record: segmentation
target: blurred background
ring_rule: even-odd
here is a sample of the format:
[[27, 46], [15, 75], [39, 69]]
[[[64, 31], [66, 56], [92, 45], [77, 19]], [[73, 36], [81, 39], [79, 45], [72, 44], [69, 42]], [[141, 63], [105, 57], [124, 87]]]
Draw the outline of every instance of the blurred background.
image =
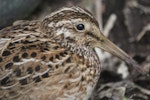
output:
[[[79, 6], [87, 9], [92, 12], [95, 17], [99, 22], [100, 28], [105, 36], [106, 36], [117, 45], [126, 52], [141, 65], [144, 70], [150, 73], [150, 0], [0, 0], [0, 29], [5, 27], [10, 26], [16, 21], [21, 20], [39, 20], [50, 14], [53, 11], [65, 6]], [[94, 100], [150, 100], [150, 79], [139, 75], [133, 79], [130, 79], [131, 75], [130, 72], [135, 69], [130, 69], [130, 67], [123, 62], [109, 54], [103, 51], [97, 50], [98, 54], [100, 57], [102, 63], [101, 65], [103, 70], [94, 94]]]

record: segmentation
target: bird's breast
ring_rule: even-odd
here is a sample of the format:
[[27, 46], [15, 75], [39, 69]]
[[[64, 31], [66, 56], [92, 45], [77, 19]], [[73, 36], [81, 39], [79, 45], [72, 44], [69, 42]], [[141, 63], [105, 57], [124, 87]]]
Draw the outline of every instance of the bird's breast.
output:
[[[58, 68], [54, 68], [53, 72], [51, 73], [50, 71], [49, 76], [49, 77], [44, 79], [40, 82], [36, 83], [30, 94], [28, 94], [30, 98], [42, 99], [55, 100], [88, 100], [88, 99], [91, 95], [96, 84], [97, 80], [99, 76], [99, 64], [98, 66], [95, 62], [89, 63], [95, 58], [89, 59], [85, 59], [75, 54], [67, 53], [71, 55], [66, 55], [66, 58], [61, 60], [62, 61], [57, 60], [56, 63], [59, 63], [54, 66], [56, 66], [58, 65]], [[62, 65], [60, 65], [58, 64], [62, 63]], [[95, 64], [93, 65], [92, 63], [93, 63]]]

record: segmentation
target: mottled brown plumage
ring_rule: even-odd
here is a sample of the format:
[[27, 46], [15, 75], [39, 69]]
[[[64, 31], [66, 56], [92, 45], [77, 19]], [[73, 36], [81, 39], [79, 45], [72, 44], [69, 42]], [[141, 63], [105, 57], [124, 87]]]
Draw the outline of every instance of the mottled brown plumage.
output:
[[23, 21], [17, 22], [12, 26], [0, 30], [0, 83], [0, 99], [7, 100], [7, 99], [12, 100], [50, 100], [86, 100], [90, 97], [100, 75], [100, 63], [96, 53], [93, 48], [98, 47], [103, 49], [119, 57], [129, 63], [135, 65], [135, 63], [130, 57], [104, 37], [104, 35], [100, 32], [97, 21], [95, 19], [89, 12], [78, 7], [73, 7], [71, 8], [63, 8], [51, 14], [42, 20], [32, 21]]

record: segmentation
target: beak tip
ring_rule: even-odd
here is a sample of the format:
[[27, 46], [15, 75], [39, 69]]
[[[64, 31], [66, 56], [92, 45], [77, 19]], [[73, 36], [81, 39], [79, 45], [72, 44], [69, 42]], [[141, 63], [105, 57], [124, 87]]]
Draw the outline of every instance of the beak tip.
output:
[[143, 67], [139, 65], [136, 61], [131, 58], [129, 59], [128, 59], [127, 63], [130, 65], [141, 74], [143, 75], [147, 75], [147, 73], [143, 68]]

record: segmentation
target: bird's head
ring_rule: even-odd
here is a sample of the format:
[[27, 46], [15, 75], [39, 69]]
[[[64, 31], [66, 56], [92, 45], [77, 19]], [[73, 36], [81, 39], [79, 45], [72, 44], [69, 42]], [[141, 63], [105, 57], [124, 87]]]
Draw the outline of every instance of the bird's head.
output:
[[42, 24], [45, 30], [48, 34], [51, 34], [56, 37], [60, 37], [64, 40], [60, 42], [66, 41], [69, 44], [73, 46], [86, 48], [91, 49], [96, 48], [96, 47], [104, 50], [120, 58], [126, 62], [135, 66], [135, 65], [138, 66], [132, 58], [131, 58], [123, 51], [119, 48], [103, 35], [99, 28], [98, 22], [96, 20], [92, 15], [92, 14], [85, 10], [79, 7], [73, 7], [69, 8], [66, 7], [52, 13], [43, 20]]

